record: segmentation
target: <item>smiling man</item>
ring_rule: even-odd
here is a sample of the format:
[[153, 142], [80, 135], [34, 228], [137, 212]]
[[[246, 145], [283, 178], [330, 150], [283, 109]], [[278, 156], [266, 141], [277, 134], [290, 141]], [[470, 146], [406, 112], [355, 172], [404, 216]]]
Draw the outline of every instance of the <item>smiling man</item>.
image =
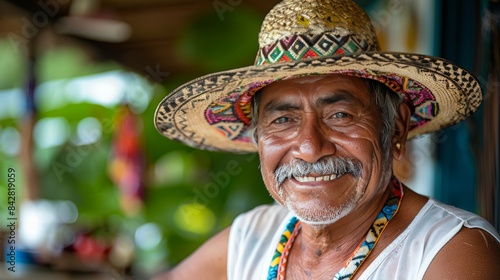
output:
[[[261, 158], [261, 168], [266, 186], [275, 199], [296, 214], [299, 219], [309, 224], [326, 225], [331, 224], [356, 209], [363, 213], [367, 209], [360, 209], [361, 200], [367, 196], [369, 201], [383, 196], [392, 171], [388, 155], [381, 155], [388, 147], [382, 148], [382, 117], [369, 91], [367, 83], [363, 79], [339, 75], [311, 76], [276, 82], [263, 89], [261, 98], [257, 98], [261, 110], [256, 119], [257, 141]], [[409, 116], [407, 107], [400, 106], [406, 119], [399, 120], [399, 126], [403, 132]], [[371, 201], [367, 206], [372, 207]]]
[[157, 278], [162, 279], [494, 279], [499, 276], [500, 237], [493, 227], [477, 215], [452, 207], [416, 193], [401, 183], [393, 174], [393, 161], [404, 157], [406, 140], [459, 122], [475, 111], [481, 103], [481, 90], [476, 79], [465, 70], [443, 59], [416, 54], [381, 52], [368, 16], [351, 0], [285, 0], [270, 11], [263, 24], [259, 39], [260, 49], [254, 66], [212, 74], [195, 80], [178, 88], [159, 105], [155, 119], [158, 130], [167, 137], [201, 149], [241, 152], [259, 152], [263, 181], [277, 204], [261, 206], [236, 218], [232, 226], [215, 236], [176, 268]]

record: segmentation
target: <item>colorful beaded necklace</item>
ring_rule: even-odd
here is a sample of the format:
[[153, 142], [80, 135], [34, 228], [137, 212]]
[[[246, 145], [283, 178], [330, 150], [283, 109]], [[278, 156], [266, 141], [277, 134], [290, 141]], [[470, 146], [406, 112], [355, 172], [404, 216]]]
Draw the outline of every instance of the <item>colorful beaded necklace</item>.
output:
[[[381, 211], [368, 231], [365, 238], [354, 252], [353, 256], [339, 272], [334, 276], [333, 280], [347, 279], [351, 279], [363, 262], [368, 256], [377, 243], [383, 231], [389, 222], [396, 214], [400, 206], [403, 195], [403, 187], [397, 178], [393, 177], [390, 184], [392, 192]], [[284, 280], [288, 258], [293, 244], [298, 233], [301, 227], [301, 223], [296, 217], [292, 217], [285, 229], [281, 237], [272, 259], [268, 274], [267, 280]]]

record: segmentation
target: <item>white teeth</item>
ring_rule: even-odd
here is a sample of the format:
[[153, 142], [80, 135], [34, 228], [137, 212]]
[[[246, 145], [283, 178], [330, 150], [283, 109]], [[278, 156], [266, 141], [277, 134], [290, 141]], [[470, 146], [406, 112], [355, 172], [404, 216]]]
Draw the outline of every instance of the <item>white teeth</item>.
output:
[[296, 177], [297, 181], [302, 182], [309, 182], [314, 181], [316, 180], [312, 177]]
[[302, 182], [306, 182], [323, 181], [330, 181], [335, 179], [339, 177], [337, 174], [331, 174], [333, 175], [328, 175], [317, 177], [294, 177], [297, 181]]

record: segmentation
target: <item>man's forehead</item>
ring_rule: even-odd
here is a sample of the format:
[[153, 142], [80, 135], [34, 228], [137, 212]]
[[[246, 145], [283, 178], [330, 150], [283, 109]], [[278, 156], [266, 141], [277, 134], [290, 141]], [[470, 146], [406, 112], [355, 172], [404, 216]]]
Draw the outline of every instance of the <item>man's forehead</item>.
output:
[[358, 99], [367, 101], [370, 99], [369, 88], [367, 80], [351, 76], [336, 74], [329, 75], [316, 75], [297, 77], [281, 80], [273, 83], [263, 88], [259, 93], [259, 99], [266, 103], [273, 103], [277, 100], [284, 100], [288, 99], [291, 104], [295, 95], [295, 97], [302, 95], [317, 95], [317, 99], [326, 99], [318, 95], [325, 94], [345, 96], [343, 99], [350, 100]]
[[298, 76], [286, 78], [282, 79], [271, 84], [272, 85], [283, 85], [295, 83], [307, 84], [308, 83], [315, 83], [323, 81], [330, 81], [332, 82], [342, 80], [350, 80], [355, 83], [357, 82], [362, 83], [366, 80], [361, 78], [340, 74], [330, 74], [328, 75], [312, 75]]

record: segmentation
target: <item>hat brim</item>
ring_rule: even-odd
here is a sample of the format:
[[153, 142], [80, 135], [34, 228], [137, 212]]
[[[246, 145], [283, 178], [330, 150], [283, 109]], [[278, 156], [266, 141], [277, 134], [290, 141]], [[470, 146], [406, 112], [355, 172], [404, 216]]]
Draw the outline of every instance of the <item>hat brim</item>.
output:
[[[339, 73], [371, 79], [399, 84], [400, 90], [394, 90], [403, 95], [405, 102], [412, 108], [412, 122], [408, 136], [409, 140], [419, 135], [436, 131], [459, 122], [477, 110], [481, 103], [482, 94], [479, 82], [467, 71], [444, 59], [424, 55], [387, 52], [377, 52], [335, 57], [321, 58], [259, 66], [252, 66], [206, 75], [185, 84], [176, 89], [159, 104], [155, 114], [155, 125], [158, 131], [166, 137], [199, 149], [234, 152], [240, 153], [253, 152], [258, 150], [248, 137], [234, 137], [246, 133], [248, 123], [221, 122], [217, 125], [211, 124], [207, 120], [206, 110], [212, 104], [223, 99], [229, 95], [239, 92], [251, 85], [259, 85], [264, 86], [272, 82], [288, 78], [309, 75], [322, 75]], [[423, 106], [419, 88], [426, 89], [431, 93], [431, 104]], [[409, 82], [418, 85], [417, 89], [407, 89]], [[418, 122], [423, 116], [425, 120]]]

